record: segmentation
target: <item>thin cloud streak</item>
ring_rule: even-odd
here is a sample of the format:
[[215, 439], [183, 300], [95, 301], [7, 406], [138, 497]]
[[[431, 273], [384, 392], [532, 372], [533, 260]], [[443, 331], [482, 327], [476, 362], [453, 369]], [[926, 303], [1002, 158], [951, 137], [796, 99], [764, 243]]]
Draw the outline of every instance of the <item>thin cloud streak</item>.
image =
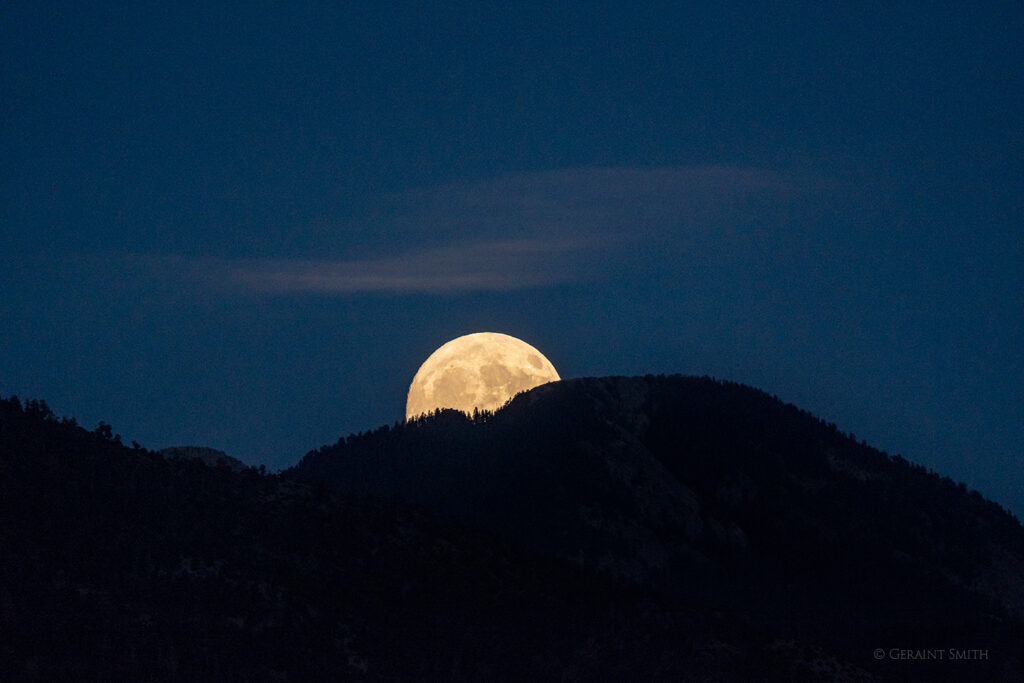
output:
[[490, 236], [583, 235], [643, 236], [654, 240], [678, 221], [706, 224], [716, 216], [756, 197], [776, 199], [793, 194], [796, 189], [778, 173], [755, 168], [719, 166], [644, 168], [576, 168], [517, 175], [469, 183], [459, 182], [428, 189], [412, 190], [385, 198], [384, 224], [413, 236], [485, 234]]
[[748, 168], [707, 166], [684, 168], [581, 168], [515, 175], [502, 178], [413, 190], [383, 198], [362, 220], [344, 227], [326, 226], [318, 240], [320, 253], [358, 253], [357, 258], [190, 258], [182, 256], [136, 256], [128, 259], [147, 275], [188, 281], [205, 289], [266, 295], [333, 295], [370, 293], [423, 294], [521, 290], [597, 280], [647, 265], [672, 253], [693, 252], [721, 240], [752, 206], [763, 210], [798, 191], [775, 172]]
[[393, 258], [356, 261], [285, 259], [251, 260], [214, 265], [227, 283], [252, 292], [279, 294], [300, 293], [345, 294], [378, 292], [442, 294], [463, 291], [508, 291], [548, 286], [574, 281], [583, 275], [570, 266], [571, 257], [594, 247], [571, 240], [542, 240], [498, 241], [426, 250]]

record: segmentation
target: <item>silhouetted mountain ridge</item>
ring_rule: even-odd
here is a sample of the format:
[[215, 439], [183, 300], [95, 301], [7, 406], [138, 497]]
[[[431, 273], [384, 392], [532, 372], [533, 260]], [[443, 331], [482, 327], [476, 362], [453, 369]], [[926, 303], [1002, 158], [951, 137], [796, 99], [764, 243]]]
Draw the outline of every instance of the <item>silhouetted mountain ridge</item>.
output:
[[403, 680], [624, 680], [628, 678], [734, 680], [805, 678], [822, 670], [839, 680], [872, 680], [866, 672], [823, 649], [695, 603], [622, 588], [549, 557], [395, 503], [378, 504], [341, 499], [325, 490], [276, 476], [207, 465], [194, 458], [168, 459], [139, 447], [127, 448], [104, 422], [93, 432], [53, 415], [43, 402], [0, 399], [0, 666], [1, 680], [214, 680], [218, 681]]
[[803, 637], [817, 637], [851, 657], [887, 643], [973, 642], [981, 634], [1014, 643], [1024, 611], [1024, 530], [1011, 514], [964, 486], [867, 446], [828, 424], [759, 390], [705, 377], [582, 378], [545, 385], [516, 397], [502, 411], [475, 420], [452, 411], [343, 440], [307, 455], [288, 475], [309, 481], [321, 481], [342, 493], [413, 502], [563, 557], [584, 569], [733, 608], [756, 620], [779, 625]]
[[220, 450], [207, 447], [187, 446], [178, 446], [161, 449], [158, 454], [168, 459], [189, 460], [195, 460], [211, 467], [224, 466], [238, 473], [248, 467], [241, 461]]
[[[0, 400], [0, 668], [3, 680], [739, 680], [1020, 680], [1024, 675], [1024, 626], [1021, 621], [1022, 529], [1012, 516], [964, 487], [867, 447], [828, 425], [757, 390], [703, 377], [589, 378], [547, 385], [517, 397], [501, 412], [472, 419], [453, 411], [347, 438], [309, 455], [291, 473], [267, 476], [126, 447], [105, 422], [92, 432], [53, 415], [42, 401]], [[986, 659], [959, 663], [873, 657], [878, 647], [887, 652], [918, 648], [982, 649]]]

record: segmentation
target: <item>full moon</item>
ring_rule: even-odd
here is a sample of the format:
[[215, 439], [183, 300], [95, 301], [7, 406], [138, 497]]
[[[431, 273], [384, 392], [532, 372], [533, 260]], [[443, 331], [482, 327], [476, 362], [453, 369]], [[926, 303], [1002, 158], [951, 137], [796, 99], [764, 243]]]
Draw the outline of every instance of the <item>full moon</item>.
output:
[[447, 342], [430, 355], [415, 374], [408, 395], [406, 413], [407, 420], [443, 408], [453, 408], [472, 415], [474, 408], [484, 411], [495, 411], [518, 393], [552, 381], [558, 381], [560, 377], [548, 359], [532, 346], [514, 337], [500, 333], [482, 332], [462, 336]]

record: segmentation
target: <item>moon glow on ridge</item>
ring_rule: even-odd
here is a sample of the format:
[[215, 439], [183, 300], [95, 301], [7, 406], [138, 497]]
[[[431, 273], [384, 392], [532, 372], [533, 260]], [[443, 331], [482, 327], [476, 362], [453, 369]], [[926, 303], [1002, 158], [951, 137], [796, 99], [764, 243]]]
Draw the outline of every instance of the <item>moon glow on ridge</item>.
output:
[[495, 411], [516, 394], [560, 378], [550, 361], [534, 347], [514, 337], [498, 333], [483, 332], [461, 336], [444, 344], [429, 356], [416, 373], [409, 389], [405, 418], [410, 419], [441, 408], [453, 408], [472, 415], [474, 408], [484, 411]]

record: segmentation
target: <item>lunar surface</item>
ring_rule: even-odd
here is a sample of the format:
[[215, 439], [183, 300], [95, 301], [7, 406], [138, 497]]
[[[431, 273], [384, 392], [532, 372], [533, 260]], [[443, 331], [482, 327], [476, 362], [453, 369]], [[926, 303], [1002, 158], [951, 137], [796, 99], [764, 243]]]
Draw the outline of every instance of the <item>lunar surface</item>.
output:
[[475, 408], [490, 411], [498, 409], [516, 394], [561, 378], [545, 356], [532, 346], [514, 337], [499, 333], [481, 332], [467, 335], [451, 340], [432, 353], [418, 370], [409, 389], [406, 411], [407, 420], [440, 408], [452, 408], [471, 414]]

